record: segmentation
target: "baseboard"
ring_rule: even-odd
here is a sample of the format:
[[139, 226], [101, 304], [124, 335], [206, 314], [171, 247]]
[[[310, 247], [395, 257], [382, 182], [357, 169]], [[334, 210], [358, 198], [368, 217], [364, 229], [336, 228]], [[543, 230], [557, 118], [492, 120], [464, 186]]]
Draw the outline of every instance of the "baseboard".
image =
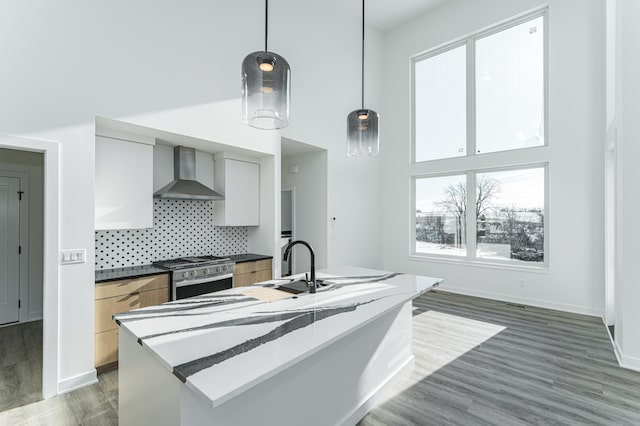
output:
[[602, 317], [603, 313], [601, 309], [587, 307], [575, 305], [559, 303], [538, 299], [534, 299], [478, 290], [452, 286], [448, 286], [443, 284], [437, 289], [444, 291], [459, 294], [495, 300], [526, 305], [543, 308], [585, 315], [589, 316]]
[[40, 312], [29, 313], [27, 317], [27, 322], [42, 320], [43, 318], [43, 313], [42, 311], [38, 311]]
[[378, 387], [371, 392], [355, 410], [344, 418], [339, 424], [344, 425], [355, 425], [370, 411], [378, 404], [384, 401], [387, 393], [404, 375], [409, 373], [415, 367], [415, 357], [412, 355], [407, 361], [390, 374], [388, 378], [381, 383]]
[[69, 392], [98, 382], [96, 370], [92, 368], [92, 370], [82, 374], [72, 377], [65, 379], [59, 381], [58, 386], [58, 393], [61, 394]]
[[640, 373], [640, 358], [633, 357], [624, 355], [618, 343], [614, 341], [614, 351], [619, 364], [622, 367], [630, 370], [639, 371]]

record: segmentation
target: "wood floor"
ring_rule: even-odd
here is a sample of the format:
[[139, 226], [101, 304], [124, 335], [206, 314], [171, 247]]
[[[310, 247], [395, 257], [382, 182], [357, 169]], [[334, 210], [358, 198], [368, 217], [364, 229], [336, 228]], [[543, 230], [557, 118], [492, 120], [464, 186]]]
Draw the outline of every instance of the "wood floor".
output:
[[[416, 368], [395, 386], [389, 398], [372, 411], [360, 422], [360, 426], [439, 425], [640, 425], [640, 374], [617, 366], [605, 327], [600, 319], [531, 307], [524, 307], [437, 291], [428, 293], [414, 302], [414, 350], [416, 357]], [[73, 392], [0, 413], [0, 425], [117, 425], [117, 370], [99, 375], [99, 383]], [[0, 348], [0, 361], [4, 370], [5, 354], [2, 344]], [[5, 398], [4, 385], [0, 380], [0, 397]]]
[[361, 422], [361, 426], [396, 425], [640, 425], [640, 374], [617, 366], [605, 326], [600, 319], [537, 308], [521, 306], [435, 291], [414, 301], [414, 350], [416, 357], [416, 369], [395, 388], [393, 397], [370, 412]]
[[0, 412], [38, 401], [42, 399], [42, 321], [35, 321], [0, 328]]

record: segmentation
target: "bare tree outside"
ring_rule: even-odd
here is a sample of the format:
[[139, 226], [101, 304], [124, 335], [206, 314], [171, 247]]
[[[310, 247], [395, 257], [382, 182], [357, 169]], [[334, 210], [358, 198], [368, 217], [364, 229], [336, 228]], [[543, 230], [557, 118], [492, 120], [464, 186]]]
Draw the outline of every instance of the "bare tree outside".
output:
[[[445, 196], [444, 200], [437, 202], [436, 205], [448, 212], [456, 218], [456, 236], [455, 241], [456, 247], [460, 247], [462, 243], [466, 228], [467, 192], [465, 183], [461, 182], [448, 186], [445, 191]], [[476, 218], [480, 217], [489, 209], [490, 203], [500, 190], [500, 186], [498, 181], [488, 176], [482, 176], [477, 179], [476, 188], [476, 201], [475, 205], [476, 211]]]
[[[476, 258], [509, 259], [530, 262], [544, 262], [544, 168], [489, 172], [476, 174], [475, 208], [476, 232]], [[420, 194], [425, 194], [420, 200], [421, 210], [416, 210], [416, 251], [420, 253], [440, 253], [459, 256], [466, 256], [467, 211], [469, 197], [464, 174], [447, 178], [425, 178], [420, 183]]]

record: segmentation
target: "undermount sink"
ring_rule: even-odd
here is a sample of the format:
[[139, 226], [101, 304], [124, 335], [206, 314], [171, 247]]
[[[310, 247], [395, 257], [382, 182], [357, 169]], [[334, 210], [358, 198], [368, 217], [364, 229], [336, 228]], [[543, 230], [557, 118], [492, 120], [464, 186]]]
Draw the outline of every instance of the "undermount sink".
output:
[[280, 285], [276, 288], [279, 290], [291, 293], [296, 294], [304, 293], [309, 291], [308, 285], [305, 280], [297, 280], [292, 282]]
[[[284, 284], [281, 284], [276, 287], [276, 289], [287, 292], [295, 294], [300, 294], [309, 292], [309, 287], [307, 281], [303, 280], [298, 280]], [[323, 287], [322, 280], [317, 280], [316, 284], [318, 288]]]

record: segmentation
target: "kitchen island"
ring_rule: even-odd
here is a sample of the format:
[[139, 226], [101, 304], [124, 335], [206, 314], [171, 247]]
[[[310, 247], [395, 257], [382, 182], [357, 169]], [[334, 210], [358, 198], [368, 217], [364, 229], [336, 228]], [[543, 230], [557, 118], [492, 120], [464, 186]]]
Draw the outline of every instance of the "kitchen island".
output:
[[324, 282], [315, 294], [282, 294], [280, 300], [268, 301], [278, 285], [289, 280], [274, 280], [243, 288], [236, 288], [115, 315], [120, 328], [119, 425], [209, 425], [318, 425], [355, 424], [369, 411], [386, 389], [406, 370], [413, 366], [411, 301], [440, 283], [441, 279], [351, 267], [342, 267], [318, 271], [318, 279]]

